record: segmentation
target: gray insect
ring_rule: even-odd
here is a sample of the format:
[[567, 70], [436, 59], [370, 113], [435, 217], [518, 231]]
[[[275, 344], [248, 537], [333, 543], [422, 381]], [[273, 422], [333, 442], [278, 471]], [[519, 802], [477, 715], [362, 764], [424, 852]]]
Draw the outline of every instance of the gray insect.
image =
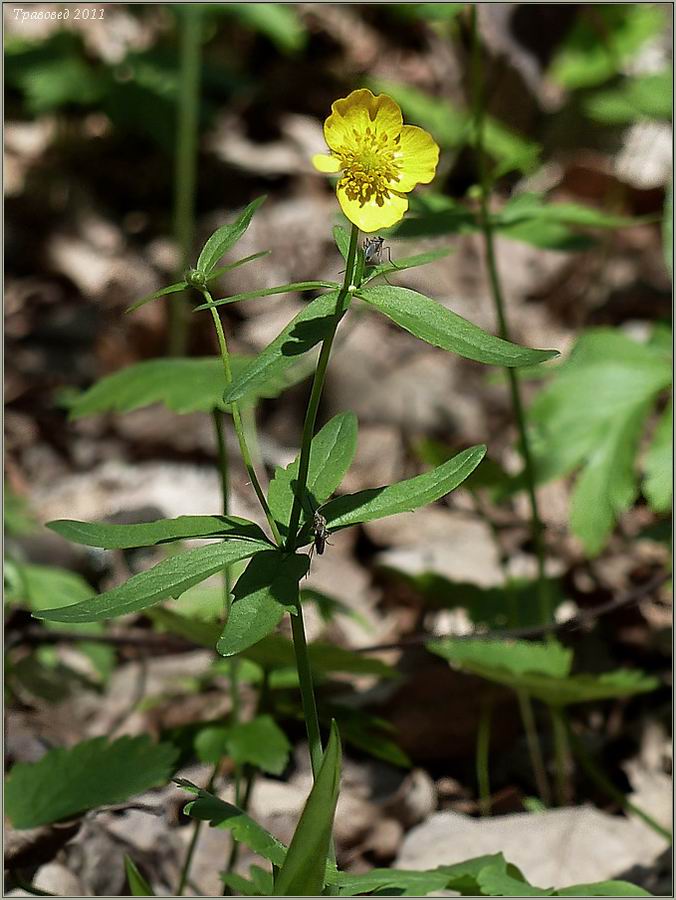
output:
[[362, 245], [365, 263], [368, 266], [380, 265], [383, 261], [382, 256], [384, 249], [387, 249], [389, 262], [391, 262], [391, 256], [389, 248], [384, 248], [385, 239], [380, 236], [370, 238], [365, 238]]
[[313, 524], [312, 529], [314, 537], [314, 544], [312, 550], [317, 552], [317, 555], [322, 555], [328, 542], [329, 532], [327, 528], [327, 520], [319, 511], [315, 511], [313, 515]]

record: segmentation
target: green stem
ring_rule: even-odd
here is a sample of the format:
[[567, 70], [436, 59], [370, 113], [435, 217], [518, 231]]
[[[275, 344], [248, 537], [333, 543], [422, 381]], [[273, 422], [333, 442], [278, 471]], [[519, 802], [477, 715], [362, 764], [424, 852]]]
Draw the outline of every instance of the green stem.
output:
[[[278, 546], [282, 544], [281, 536], [256, 473], [248, 447], [239, 406], [236, 402], [230, 403], [234, 427], [238, 438], [241, 455], [252, 485], [267, 519], [274, 538]], [[210, 310], [216, 331], [224, 370], [226, 384], [230, 384], [232, 380], [232, 373], [228, 348], [220, 317], [213, 305], [213, 300], [210, 293], [206, 288], [202, 287], [201, 292], [210, 306]]]
[[517, 696], [533, 771], [539, 796], [545, 806], [551, 806], [551, 791], [537, 732], [531, 698], [524, 690], [516, 690]]
[[308, 740], [311, 764], [314, 779], [316, 779], [322, 759], [323, 753], [317, 708], [314, 690], [312, 673], [303, 618], [303, 612], [299, 591], [297, 601], [297, 614], [290, 616], [292, 628], [292, 634], [298, 674], [302, 705]]
[[[198, 842], [201, 829], [203, 824], [203, 820], [196, 820], [193, 825], [193, 832], [180, 875], [176, 895], [182, 896], [187, 883], [194, 855]], [[207, 791], [211, 792], [218, 770], [218, 763], [213, 770], [206, 788]]]
[[480, 816], [489, 816], [491, 807], [489, 765], [490, 736], [491, 730], [492, 704], [489, 700], [482, 707], [477, 736], [476, 755], [476, 771], [478, 787]]
[[673, 840], [672, 833], [661, 825], [647, 813], [625, 797], [623, 793], [617, 788], [610, 781], [592, 759], [584, 747], [583, 743], [568, 730], [568, 735], [571, 741], [575, 755], [591, 781], [603, 792], [614, 801], [626, 812], [631, 812], [643, 820], [650, 828], [667, 841], [670, 846]]
[[[491, 291], [500, 337], [510, 341], [510, 332], [495, 253], [493, 230], [489, 207], [490, 187], [485, 158], [484, 140], [485, 96], [477, 21], [476, 3], [471, 6], [472, 50], [473, 112], [475, 133], [474, 137], [480, 192], [480, 222]], [[533, 544], [537, 560], [539, 605], [542, 625], [550, 624], [552, 618], [545, 569], [545, 551], [542, 522], [537, 501], [535, 472], [518, 378], [513, 368], [506, 368], [512, 404], [519, 437], [519, 444], [524, 466], [524, 474], [531, 512], [531, 528]]]
[[[195, 228], [195, 195], [199, 106], [202, 30], [201, 9], [197, 6], [182, 9], [179, 14], [180, 38], [180, 70], [179, 79], [180, 91], [178, 108], [177, 141], [175, 168], [175, 216], [174, 229], [181, 256], [180, 278], [190, 262]], [[184, 294], [176, 294], [170, 299], [169, 314], [169, 352], [173, 357], [182, 355], [186, 352], [188, 320], [186, 314], [186, 299]]]
[[565, 713], [560, 707], [550, 705], [549, 710], [552, 721], [552, 725], [556, 763], [556, 780], [557, 800], [560, 806], [566, 806], [572, 804], [572, 764]]
[[339, 293], [336, 304], [336, 310], [331, 330], [323, 342], [314, 377], [304, 423], [300, 453], [298, 478], [290, 520], [287, 549], [294, 550], [296, 542], [302, 507], [305, 500], [309, 467], [311, 445], [318, 411], [333, 343], [338, 326], [345, 310], [345, 302], [349, 295], [349, 289], [353, 282], [359, 232], [358, 228], [353, 224], [352, 228], [343, 284]]

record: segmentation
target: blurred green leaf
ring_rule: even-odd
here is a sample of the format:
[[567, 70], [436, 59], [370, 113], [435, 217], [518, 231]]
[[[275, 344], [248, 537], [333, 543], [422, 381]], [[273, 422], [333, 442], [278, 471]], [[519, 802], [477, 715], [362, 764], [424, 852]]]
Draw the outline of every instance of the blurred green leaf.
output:
[[106, 592], [70, 606], [36, 612], [34, 617], [59, 622], [89, 622], [103, 620], [144, 609], [155, 604], [164, 598], [177, 596], [191, 586], [198, 583], [232, 563], [268, 549], [270, 544], [252, 540], [230, 540], [192, 549], [164, 560], [149, 570], [137, 574], [121, 585]]
[[619, 71], [624, 60], [634, 55], [644, 43], [665, 28], [664, 13], [656, 4], [596, 4], [580, 7], [574, 26], [564, 38], [550, 65], [549, 76], [568, 89], [596, 86], [609, 79]]
[[448, 309], [439, 302], [406, 288], [385, 285], [360, 289], [358, 296], [397, 324], [423, 341], [466, 358], [483, 363], [511, 367], [529, 365], [550, 359], [558, 355], [557, 351], [525, 348], [492, 335]]
[[149, 883], [142, 875], [134, 862], [129, 856], [125, 854], [124, 859], [126, 877], [131, 892], [131, 896], [145, 897], [150, 896], [156, 896]]
[[[312, 438], [306, 489], [306, 497], [310, 508], [302, 509], [301, 523], [307, 519], [311, 520], [315, 510], [329, 498], [340, 484], [348, 470], [356, 452], [358, 424], [353, 412], [343, 412], [334, 417]], [[287, 468], [277, 467], [269, 486], [268, 500], [271, 511], [283, 534], [287, 534], [297, 484], [300, 460], [298, 455]]]
[[661, 417], [656, 428], [645, 460], [643, 489], [651, 508], [657, 512], [666, 512], [671, 508], [673, 489], [673, 409], [671, 401]]
[[334, 721], [331, 728], [330, 737], [314, 784], [304, 808], [280, 870], [274, 879], [274, 896], [318, 896], [322, 894], [326, 877], [326, 867], [329, 856], [333, 824], [340, 786], [341, 764], [341, 746], [337, 727]]
[[151, 522], [127, 525], [123, 524], [95, 523], [81, 522], [73, 520], [57, 520], [47, 523], [47, 527], [71, 542], [106, 549], [120, 549], [146, 547], [168, 542], [200, 538], [234, 537], [249, 538], [258, 541], [268, 541], [267, 537], [259, 526], [248, 520], [233, 516], [180, 516], [174, 519], [162, 519]]
[[233, 602], [217, 645], [217, 651], [223, 656], [231, 656], [243, 651], [271, 633], [280, 622], [285, 611], [297, 614], [298, 587], [299, 581], [308, 572], [309, 558], [304, 554], [290, 554], [277, 550], [266, 550], [253, 558], [233, 589]]
[[307, 281], [303, 282], [295, 282], [277, 286], [270, 288], [263, 288], [226, 297], [217, 299], [210, 303], [205, 303], [195, 307], [193, 311], [196, 312], [251, 299], [256, 299], [261, 297], [293, 292], [312, 291], [329, 288], [337, 288], [338, 286], [335, 282], [323, 281]]
[[238, 765], [252, 765], [269, 774], [281, 775], [287, 765], [291, 747], [284, 733], [269, 715], [261, 715], [250, 721], [230, 726], [218, 725], [209, 725], [201, 729], [195, 739], [195, 749], [200, 761], [216, 765], [226, 754]]
[[591, 119], [602, 124], [613, 125], [628, 125], [642, 118], [648, 118], [671, 122], [673, 95], [673, 73], [670, 68], [659, 73], [634, 77], [626, 80], [618, 87], [596, 92], [583, 99], [583, 107], [587, 116]]
[[304, 48], [307, 38], [307, 33], [304, 25], [296, 10], [292, 5], [275, 3], [229, 3], [219, 5], [219, 10], [239, 19], [241, 23], [269, 38], [283, 53], [294, 53]]
[[5, 534], [13, 536], [19, 536], [28, 534], [37, 529], [37, 523], [30, 511], [27, 499], [13, 492], [5, 480], [4, 485], [4, 499], [3, 514]]
[[673, 179], [666, 188], [662, 225], [662, 239], [664, 260], [668, 271], [671, 277], [673, 276]]
[[221, 881], [237, 896], [272, 896], [274, 888], [272, 874], [257, 866], [250, 866], [249, 870], [250, 878], [246, 879], [236, 873], [220, 872]]
[[167, 782], [178, 750], [169, 744], [153, 744], [148, 737], [125, 737], [110, 743], [103, 736], [80, 743], [72, 747], [52, 749], [36, 763], [16, 763], [10, 771], [5, 784], [5, 810], [16, 829], [32, 828], [72, 817], [103, 805], [121, 803], [138, 794]]
[[148, 303], [167, 295], [180, 292], [187, 289], [189, 286], [187, 281], [184, 280], [168, 285], [142, 297], [127, 308], [125, 312], [131, 313]]
[[573, 656], [572, 651], [555, 642], [507, 641], [478, 638], [466, 639], [448, 639], [430, 642], [429, 649], [460, 667], [476, 668], [501, 670], [515, 676], [534, 673], [548, 676], [555, 679], [562, 679], [570, 674]]

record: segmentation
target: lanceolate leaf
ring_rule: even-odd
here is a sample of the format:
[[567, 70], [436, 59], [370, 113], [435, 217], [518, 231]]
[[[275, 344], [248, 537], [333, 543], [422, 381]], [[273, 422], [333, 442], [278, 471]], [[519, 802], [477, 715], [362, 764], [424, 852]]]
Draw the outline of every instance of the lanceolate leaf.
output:
[[72, 542], [89, 546], [107, 549], [121, 549], [151, 546], [161, 543], [200, 538], [233, 537], [249, 538], [259, 541], [267, 541], [266, 536], [260, 527], [251, 521], [233, 516], [181, 516], [174, 519], [163, 519], [146, 523], [126, 525], [122, 524], [90, 523], [71, 520], [57, 520], [47, 523], [47, 527]]
[[339, 792], [341, 768], [341, 750], [338, 730], [334, 721], [331, 728], [330, 738], [315, 782], [295, 831], [283, 864], [275, 879], [274, 896], [320, 896], [324, 887], [334, 817]]
[[102, 620], [141, 610], [153, 605], [165, 598], [178, 596], [189, 587], [196, 584], [233, 563], [245, 559], [269, 548], [269, 544], [261, 541], [233, 539], [193, 549], [164, 560], [151, 569], [133, 576], [119, 587], [71, 606], [47, 610], [34, 614], [38, 618], [61, 622], [86, 622]]
[[17, 763], [11, 770], [5, 784], [5, 810], [15, 828], [21, 829], [32, 828], [58, 821], [106, 804], [120, 803], [137, 794], [168, 781], [178, 750], [170, 744], [153, 744], [146, 736], [132, 737], [124, 736], [110, 744], [103, 736], [67, 748], [58, 748], [50, 751], [36, 763]]
[[339, 287], [335, 282], [321, 281], [305, 281], [285, 284], [270, 288], [262, 288], [257, 290], [246, 292], [215, 300], [211, 303], [205, 303], [195, 307], [194, 312], [208, 309], [214, 306], [219, 306], [231, 304], [236, 302], [284, 293], [319, 290], [328, 288], [330, 289]]
[[217, 646], [218, 652], [224, 656], [232, 656], [253, 645], [272, 632], [282, 619], [285, 611], [295, 614], [297, 610], [298, 586], [300, 580], [306, 573], [309, 566], [309, 558], [304, 554], [288, 554], [275, 550], [269, 550], [255, 556], [233, 589], [234, 600]]
[[182, 291], [187, 289], [188, 285], [186, 281], [181, 281], [176, 283], [166, 286], [150, 294], [145, 296], [127, 308], [126, 312], [131, 313], [147, 303], [166, 295]]
[[239, 217], [234, 223], [221, 226], [207, 241], [201, 252], [196, 266], [197, 270], [207, 277], [212, 273], [221, 257], [240, 239], [247, 229], [255, 212], [265, 200], [265, 196], [261, 196], [248, 205]]
[[197, 819], [209, 822], [211, 826], [229, 830], [232, 832], [233, 839], [244, 844], [255, 853], [279, 867], [283, 863], [287, 850], [286, 846], [256, 822], [238, 807], [221, 800], [183, 779], [177, 779], [176, 784], [197, 795], [197, 799], [189, 802], [184, 809], [185, 814]]
[[557, 351], [529, 349], [503, 340], [488, 333], [435, 301], [409, 289], [385, 285], [360, 290], [359, 296], [400, 326], [427, 343], [479, 362], [509, 367], [532, 365], [552, 358], [558, 355]]
[[141, 897], [156, 896], [149, 883], [140, 872], [136, 865], [130, 857], [125, 855], [124, 860], [127, 879], [132, 896], [139, 896]]
[[[316, 434], [311, 443], [310, 458], [307, 482], [307, 493], [309, 497], [309, 508], [303, 509], [303, 518], [311, 518], [313, 512], [330, 497], [341, 482], [353, 459], [356, 451], [358, 426], [356, 416], [351, 412], [345, 412], [334, 417]], [[272, 513], [285, 532], [288, 528], [297, 482], [299, 467], [299, 456], [286, 469], [278, 467], [269, 487], [268, 500]]]
[[366, 490], [336, 498], [325, 505], [321, 510], [326, 519], [330, 531], [404, 512], [413, 510], [438, 500], [458, 487], [480, 463], [486, 452], [485, 445], [478, 445], [464, 451], [440, 466], [419, 476], [388, 486]]
[[224, 402], [229, 403], [238, 400], [254, 392], [271, 378], [276, 377], [324, 339], [331, 330], [335, 315], [338, 292], [332, 292], [321, 296], [310, 302], [286, 327], [253, 361], [241, 375], [234, 377], [224, 396]]

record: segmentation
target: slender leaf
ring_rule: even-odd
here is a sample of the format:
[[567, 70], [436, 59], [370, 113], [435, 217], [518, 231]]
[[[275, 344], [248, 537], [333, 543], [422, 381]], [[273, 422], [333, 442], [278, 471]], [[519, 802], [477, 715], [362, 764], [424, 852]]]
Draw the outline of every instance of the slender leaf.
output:
[[256, 555], [236, 584], [233, 591], [234, 600], [220, 638], [217, 643], [217, 651], [224, 656], [232, 656], [255, 644], [274, 630], [281, 620], [285, 611], [297, 614], [298, 585], [301, 578], [308, 572], [309, 560], [305, 554], [287, 554], [277, 550], [267, 550]]
[[269, 288], [263, 288], [230, 296], [211, 301], [213, 303], [204, 303], [194, 308], [194, 312], [205, 310], [213, 307], [227, 305], [241, 301], [279, 294], [295, 292], [310, 291], [325, 289], [334, 289], [339, 287], [335, 282], [325, 281], [305, 281], [285, 284]]
[[480, 328], [435, 301], [409, 289], [385, 285], [360, 290], [359, 296], [400, 326], [425, 342], [479, 362], [509, 367], [532, 365], [558, 356], [558, 351], [528, 349], [501, 339], [485, 332]]
[[[486, 452], [485, 445], [478, 445], [462, 452], [446, 463], [424, 474], [388, 486], [366, 490], [336, 498], [322, 507], [322, 513], [326, 518], [329, 529], [334, 530], [404, 512], [411, 511], [440, 499], [458, 487], [480, 463]], [[309, 538], [307, 533], [303, 536]]]
[[233, 563], [245, 559], [268, 549], [269, 543], [245, 539], [220, 542], [190, 550], [164, 560], [152, 568], [133, 576], [121, 586], [71, 606], [34, 613], [35, 617], [60, 622], [87, 622], [103, 620], [144, 609], [168, 597], [177, 597], [190, 586], [196, 584]]
[[333, 236], [338, 250], [345, 261], [347, 260], [349, 250], [350, 238], [349, 232], [343, 227], [337, 224], [333, 229]]
[[390, 273], [396, 274], [396, 272], [418, 267], [448, 256], [451, 251], [449, 248], [441, 248], [412, 256], [385, 262], [370, 269], [367, 276], [362, 283], [363, 286], [379, 275]]
[[211, 826], [231, 831], [234, 840], [242, 843], [254, 852], [278, 867], [282, 865], [287, 851], [286, 846], [239, 808], [221, 800], [184, 779], [176, 779], [176, 784], [197, 796], [197, 799], [189, 802], [184, 809], [184, 813], [196, 819], [209, 822]]
[[333, 722], [329, 741], [315, 782], [300, 818], [284, 861], [274, 883], [274, 896], [320, 896], [326, 880], [326, 865], [329, 854], [333, 824], [339, 791], [341, 768], [341, 750], [338, 729]]
[[135, 311], [144, 305], [163, 296], [182, 291], [188, 289], [188, 283], [184, 280], [179, 282], [171, 284], [143, 297], [127, 308], [125, 312], [130, 313]]
[[247, 229], [256, 211], [265, 200], [266, 196], [261, 196], [249, 204], [234, 223], [223, 225], [212, 234], [205, 244], [199, 256], [196, 269], [206, 277], [212, 273], [221, 257], [240, 239]]
[[[309, 467], [307, 481], [307, 495], [309, 499], [309, 507], [303, 509], [303, 519], [312, 518], [313, 512], [333, 494], [347, 472], [356, 452], [358, 424], [356, 417], [351, 411], [335, 415], [315, 436], [311, 442]], [[277, 467], [269, 486], [268, 501], [272, 512], [283, 532], [287, 533], [297, 484], [300, 458], [298, 455], [287, 468]]]
[[170, 744], [153, 744], [147, 736], [133, 737], [126, 736], [110, 743], [103, 736], [80, 743], [72, 747], [52, 749], [36, 763], [17, 763], [10, 771], [5, 784], [5, 810], [15, 828], [26, 829], [52, 823], [104, 805], [124, 802], [133, 796], [168, 781], [178, 750]]
[[234, 537], [249, 538], [258, 541], [267, 541], [266, 536], [260, 527], [249, 520], [233, 516], [181, 516], [174, 519], [162, 519], [147, 523], [131, 524], [88, 523], [71, 520], [57, 520], [47, 523], [47, 527], [68, 540], [74, 543], [107, 549], [121, 549], [143, 547], [169, 542], [200, 538]]
[[140, 872], [133, 860], [129, 856], [125, 854], [124, 859], [125, 867], [125, 871], [131, 895], [140, 897], [155, 896], [155, 893], [149, 883]]
[[231, 271], [243, 265], [269, 255], [272, 252], [269, 250], [263, 250], [233, 262], [214, 269], [206, 279], [208, 283], [217, 279], [227, 272]]
[[249, 395], [270, 379], [277, 377], [297, 360], [300, 355], [306, 353], [322, 341], [328, 334], [333, 326], [335, 317], [338, 292], [332, 292], [321, 296], [310, 302], [253, 361], [239, 376], [235, 376], [232, 383], [225, 392], [224, 401], [230, 403]]
[[561, 897], [647, 897], [654, 896], [642, 888], [625, 881], [615, 880], [609, 880], [588, 884], [579, 884], [557, 890], [554, 895]]

